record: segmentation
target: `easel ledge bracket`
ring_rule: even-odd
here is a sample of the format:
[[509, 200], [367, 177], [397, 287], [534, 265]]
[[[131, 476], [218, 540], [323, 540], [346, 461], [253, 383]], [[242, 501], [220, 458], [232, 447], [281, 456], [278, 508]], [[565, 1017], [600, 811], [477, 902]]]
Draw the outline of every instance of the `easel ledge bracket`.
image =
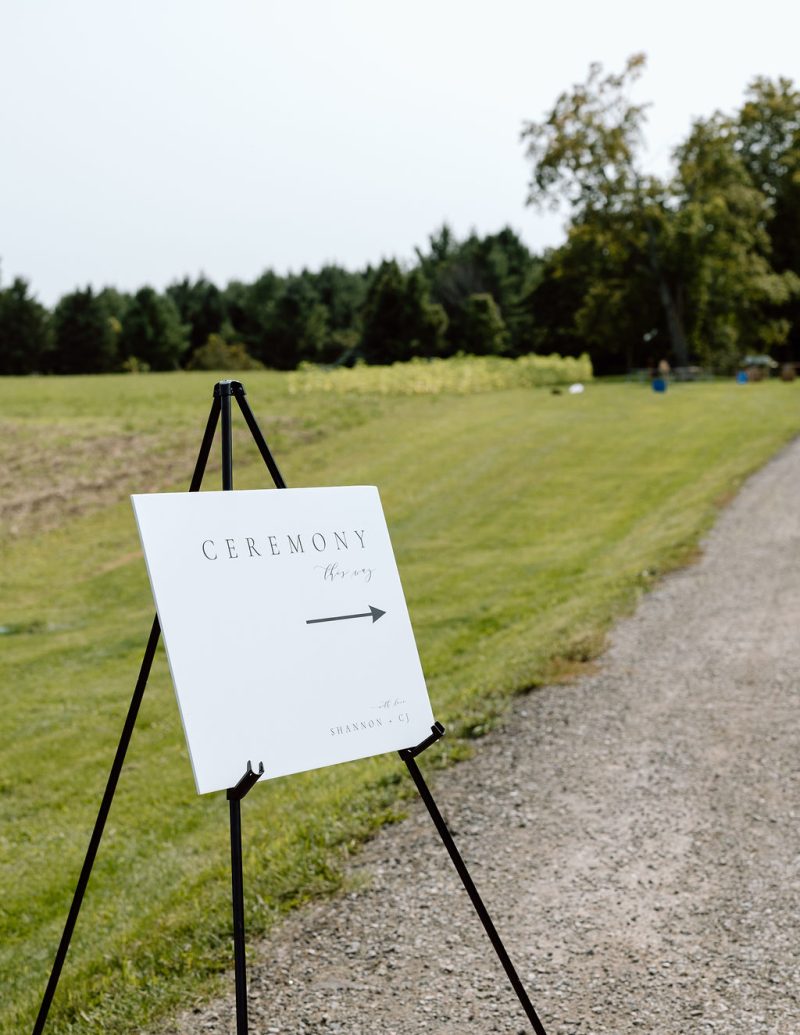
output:
[[259, 767], [258, 771], [254, 771], [250, 760], [248, 760], [246, 770], [244, 774], [234, 787], [228, 789], [226, 795], [228, 800], [241, 800], [258, 781], [265, 771], [263, 762], [259, 762]]
[[443, 737], [445, 734], [445, 728], [440, 722], [436, 721], [431, 728], [431, 734], [416, 746], [400, 750], [399, 753], [400, 758], [405, 761], [414, 758]]

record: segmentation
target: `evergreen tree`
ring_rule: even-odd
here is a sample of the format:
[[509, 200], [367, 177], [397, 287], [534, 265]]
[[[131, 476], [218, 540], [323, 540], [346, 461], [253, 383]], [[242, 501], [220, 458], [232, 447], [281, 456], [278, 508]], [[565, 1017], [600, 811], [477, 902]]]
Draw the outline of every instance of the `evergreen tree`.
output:
[[43, 371], [47, 365], [52, 343], [52, 332], [48, 311], [29, 294], [28, 282], [17, 277], [9, 287], [0, 291], [0, 374], [24, 374]]
[[446, 343], [447, 316], [443, 307], [430, 301], [427, 285], [421, 272], [417, 269], [405, 275], [394, 260], [382, 263], [369, 289], [363, 311], [363, 329], [360, 348], [363, 358], [369, 363], [387, 364], [416, 357], [431, 357], [443, 355]]
[[55, 340], [51, 368], [59, 374], [102, 373], [118, 369], [120, 359], [117, 336], [111, 317], [102, 299], [94, 293], [91, 287], [64, 295], [56, 307], [53, 317], [54, 335]]
[[491, 294], [479, 293], [470, 296], [464, 306], [459, 321], [460, 330], [459, 339], [463, 351], [472, 354], [504, 355], [508, 353], [510, 346], [509, 334], [499, 308]]
[[367, 285], [365, 273], [352, 273], [336, 265], [325, 265], [317, 274], [308, 274], [319, 301], [327, 310], [329, 327], [332, 332], [354, 330], [358, 325], [360, 311], [364, 303]]
[[530, 318], [524, 304], [538, 278], [541, 263], [529, 251], [514, 231], [507, 227], [496, 234], [481, 238], [473, 233], [463, 243], [457, 240], [448, 226], [444, 226], [429, 238], [429, 252], [425, 254], [417, 250], [420, 267], [430, 287], [431, 299], [444, 307], [449, 321], [446, 350], [448, 354], [469, 349], [464, 340], [463, 322], [470, 298], [476, 295], [488, 295], [493, 299], [508, 333], [508, 351], [518, 355], [531, 350]]
[[204, 277], [200, 277], [195, 283], [191, 283], [188, 278], [169, 286], [165, 293], [175, 303], [182, 324], [189, 328], [189, 351], [193, 351], [206, 343], [210, 335], [218, 333], [228, 317], [224, 294], [212, 283]]
[[131, 299], [129, 295], [112, 287], [105, 287], [98, 293], [97, 297], [99, 301], [105, 308], [107, 313], [112, 319], [117, 321], [120, 327], [126, 311]]
[[324, 347], [328, 334], [328, 319], [326, 306], [322, 305], [307, 274], [288, 278], [276, 299], [268, 305], [264, 314], [258, 357], [269, 367], [281, 370], [294, 369], [300, 361], [317, 361]]
[[120, 337], [120, 350], [126, 360], [134, 359], [145, 364], [154, 370], [169, 370], [178, 368], [188, 346], [187, 329], [182, 325], [177, 308], [170, 297], [160, 295], [151, 287], [143, 287], [134, 295], [124, 315]]
[[283, 280], [271, 270], [267, 270], [251, 284], [232, 280], [223, 291], [223, 302], [227, 315], [227, 322], [232, 338], [245, 344], [249, 353], [254, 356], [261, 356], [266, 346], [265, 339], [274, 304], [283, 287]]

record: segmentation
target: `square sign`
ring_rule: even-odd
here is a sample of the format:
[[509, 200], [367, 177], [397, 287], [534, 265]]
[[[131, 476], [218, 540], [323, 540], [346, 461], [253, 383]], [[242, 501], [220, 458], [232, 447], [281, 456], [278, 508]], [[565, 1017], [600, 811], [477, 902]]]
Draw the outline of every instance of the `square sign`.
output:
[[427, 737], [434, 720], [378, 491], [375, 486], [135, 495], [132, 499], [199, 794], [231, 787], [243, 776], [248, 760], [265, 766], [265, 777], [275, 777], [412, 746]]

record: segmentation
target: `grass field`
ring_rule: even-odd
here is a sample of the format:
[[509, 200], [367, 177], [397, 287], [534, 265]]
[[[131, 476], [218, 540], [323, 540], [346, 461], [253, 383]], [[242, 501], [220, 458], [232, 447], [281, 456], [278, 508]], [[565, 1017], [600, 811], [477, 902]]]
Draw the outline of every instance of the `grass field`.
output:
[[[283, 376], [256, 372], [246, 376], [247, 393], [290, 485], [375, 484], [379, 485], [437, 717], [448, 727], [448, 738], [424, 758], [426, 767], [461, 756], [501, 712], [508, 696], [577, 672], [596, 655], [610, 624], [659, 574], [690, 558], [702, 533], [745, 476], [800, 431], [800, 385], [677, 385], [661, 398], [642, 386], [594, 384], [575, 397], [535, 389], [417, 397], [290, 394]], [[153, 607], [127, 492], [187, 487], [210, 401], [213, 375], [172, 375], [0, 380], [2, 487], [2, 608], [0, 618], [0, 1032], [9, 1035], [31, 1030], [149, 631]], [[227, 805], [222, 794], [196, 797], [169, 676], [160, 650], [48, 1028], [54, 1033], [161, 1030], [168, 1011], [214, 989], [216, 975], [230, 966]], [[399, 815], [408, 789], [401, 762], [390, 756], [269, 782], [255, 790], [243, 805], [248, 936], [263, 932], [287, 907], [340, 886], [342, 859], [381, 823]], [[236, 487], [264, 486], [267, 477], [243, 430], [235, 442]], [[219, 486], [218, 464], [205, 485]]]

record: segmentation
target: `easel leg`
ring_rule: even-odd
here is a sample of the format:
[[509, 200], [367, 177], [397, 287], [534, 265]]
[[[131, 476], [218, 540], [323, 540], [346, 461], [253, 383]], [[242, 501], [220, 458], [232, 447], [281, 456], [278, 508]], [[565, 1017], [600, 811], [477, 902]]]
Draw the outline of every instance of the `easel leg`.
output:
[[247, 1035], [248, 1031], [247, 987], [246, 970], [242, 854], [241, 817], [240, 800], [232, 798], [229, 802], [230, 810], [231, 863], [234, 955], [235, 969], [236, 1027], [237, 1035]]
[[407, 767], [421, 797], [424, 802], [453, 863], [515, 992], [529, 1020], [536, 1035], [546, 1035], [545, 1029], [540, 1021], [488, 912], [472, 880], [461, 855], [413, 756], [408, 752], [401, 752], [401, 756]]
[[246, 398], [242, 383], [236, 382], [233, 392], [253, 438], [272, 478], [276, 487], [280, 489], [286, 488], [286, 484], [263, 435]]
[[[248, 1035], [248, 1020], [243, 877], [240, 795], [233, 789], [228, 792], [230, 820], [232, 903], [235, 977], [236, 1025], [237, 1035]], [[234, 389], [234, 381], [220, 381], [215, 388], [215, 396], [219, 397], [221, 412], [222, 490], [229, 491], [233, 489], [232, 427], [231, 422], [231, 399]]]
[[33, 1030], [33, 1035], [41, 1035], [60, 976], [100, 843], [136, 720], [160, 637], [160, 624], [155, 617], [144, 654], [139, 674], [107, 782], [68, 915], [42, 1002]]
[[233, 929], [235, 973], [235, 988], [237, 1035], [248, 1035], [248, 1023], [244, 907], [241, 820], [240, 802], [264, 773], [264, 764], [260, 761], [258, 770], [254, 771], [249, 760], [245, 772], [235, 787], [230, 788], [227, 793], [230, 810], [231, 861]]

